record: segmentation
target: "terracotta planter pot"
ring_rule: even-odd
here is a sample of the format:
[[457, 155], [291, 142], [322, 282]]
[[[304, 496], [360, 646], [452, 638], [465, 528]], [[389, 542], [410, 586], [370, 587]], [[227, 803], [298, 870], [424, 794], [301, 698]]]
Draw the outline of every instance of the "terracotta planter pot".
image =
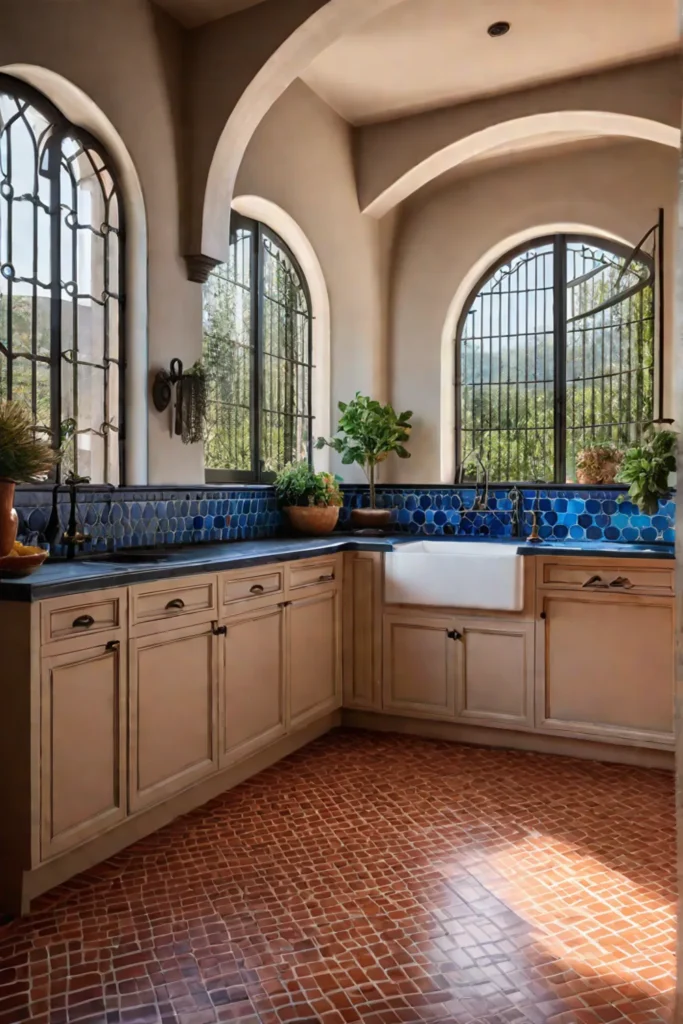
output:
[[285, 510], [294, 529], [303, 534], [314, 535], [326, 535], [333, 531], [338, 521], [339, 515], [339, 506], [288, 506]]
[[358, 508], [351, 511], [351, 523], [353, 527], [360, 529], [382, 529], [388, 526], [391, 521], [391, 510], [386, 509]]
[[18, 516], [13, 507], [15, 492], [15, 483], [5, 480], [0, 480], [0, 558], [7, 556], [12, 550], [17, 536], [18, 526]]

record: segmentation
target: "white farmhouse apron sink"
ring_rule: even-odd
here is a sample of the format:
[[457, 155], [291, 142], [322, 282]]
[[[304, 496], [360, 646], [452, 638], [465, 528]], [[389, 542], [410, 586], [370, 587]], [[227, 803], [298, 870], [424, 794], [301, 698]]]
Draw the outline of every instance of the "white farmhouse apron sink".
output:
[[511, 611], [520, 611], [523, 606], [523, 557], [518, 554], [515, 545], [490, 542], [443, 542], [426, 540], [397, 545], [394, 551], [385, 556], [385, 590], [387, 603]]

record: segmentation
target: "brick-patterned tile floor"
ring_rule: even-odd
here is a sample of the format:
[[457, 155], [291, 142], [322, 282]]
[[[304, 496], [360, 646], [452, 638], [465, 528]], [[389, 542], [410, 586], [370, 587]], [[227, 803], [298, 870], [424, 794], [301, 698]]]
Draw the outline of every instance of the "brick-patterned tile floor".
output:
[[646, 1024], [668, 1020], [674, 968], [675, 857], [673, 782], [665, 773], [528, 754], [475, 749], [411, 738], [344, 732], [334, 733], [40, 900], [33, 914], [0, 930], [0, 1024], [172, 1024], [241, 1024], [450, 1022], [454, 1024]]

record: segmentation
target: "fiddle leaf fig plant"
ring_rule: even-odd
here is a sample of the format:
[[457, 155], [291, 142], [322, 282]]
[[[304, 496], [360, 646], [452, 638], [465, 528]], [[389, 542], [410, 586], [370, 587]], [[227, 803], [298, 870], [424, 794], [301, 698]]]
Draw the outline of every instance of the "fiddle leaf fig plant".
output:
[[668, 497], [670, 493], [669, 476], [676, 468], [676, 456], [677, 434], [670, 430], [655, 431], [642, 443], [629, 449], [625, 452], [618, 478], [619, 482], [629, 483], [628, 496], [644, 514], [655, 515], [658, 510], [659, 499]]
[[412, 410], [397, 414], [390, 404], [385, 405], [358, 392], [349, 403], [339, 402], [338, 406], [341, 416], [338, 425], [338, 435], [331, 439], [317, 438], [316, 447], [320, 449], [327, 445], [339, 454], [343, 465], [357, 464], [362, 467], [368, 479], [370, 490], [370, 508], [376, 508], [376, 467], [394, 453], [401, 459], [410, 458], [410, 454], [404, 446], [408, 442], [412, 428], [411, 424]]

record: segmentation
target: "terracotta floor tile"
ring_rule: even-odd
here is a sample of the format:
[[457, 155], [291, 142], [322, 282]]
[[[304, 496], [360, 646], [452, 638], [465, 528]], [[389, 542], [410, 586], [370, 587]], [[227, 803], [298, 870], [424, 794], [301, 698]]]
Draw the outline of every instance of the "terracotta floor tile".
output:
[[0, 1024], [357, 1024], [670, 1024], [673, 989], [676, 885], [673, 780], [667, 773], [529, 754], [477, 749], [404, 737], [338, 731], [40, 899], [31, 917], [0, 927]]

